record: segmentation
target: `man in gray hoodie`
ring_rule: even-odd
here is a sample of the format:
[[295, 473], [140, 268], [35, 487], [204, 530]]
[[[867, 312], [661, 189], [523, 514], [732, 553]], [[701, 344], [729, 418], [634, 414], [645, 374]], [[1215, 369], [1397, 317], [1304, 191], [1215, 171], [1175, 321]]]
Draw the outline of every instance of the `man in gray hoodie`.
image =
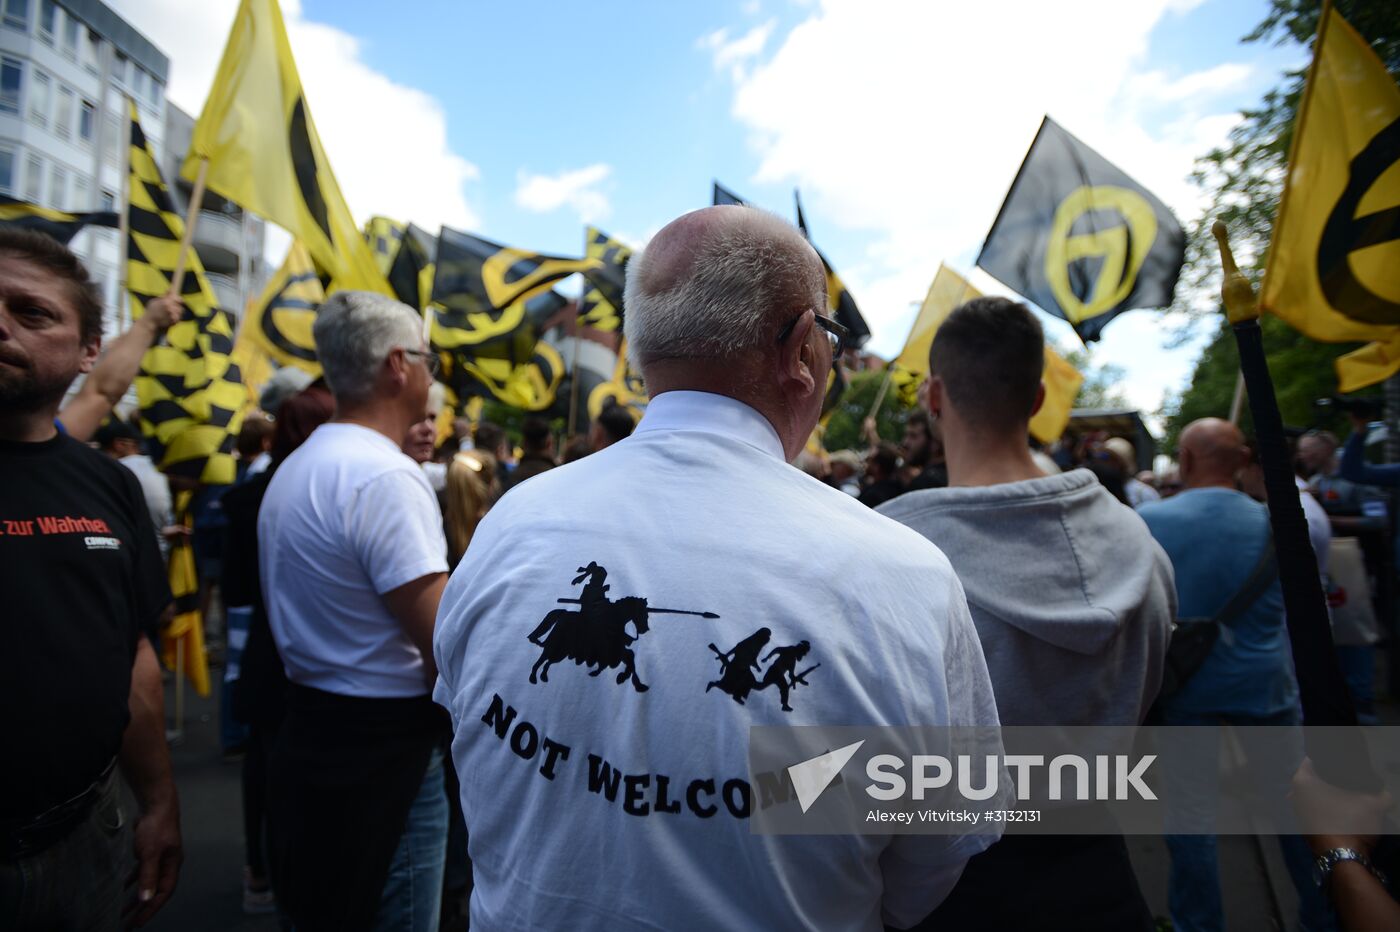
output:
[[[931, 348], [928, 408], [942, 428], [950, 487], [907, 493], [878, 510], [924, 535], [946, 553], [963, 585], [986, 658], [1002, 725], [1137, 725], [1157, 695], [1177, 602], [1171, 563], [1138, 516], [1111, 496], [1086, 469], [1048, 476], [1034, 464], [1028, 444], [1028, 423], [1043, 401], [1044, 336], [1038, 321], [1024, 305], [989, 296], [962, 304], [940, 326]], [[1120, 836], [1006, 836], [1001, 843], [971, 861], [960, 884], [929, 921], [956, 928], [1046, 928], [1060, 918], [1080, 929], [1152, 928]]]

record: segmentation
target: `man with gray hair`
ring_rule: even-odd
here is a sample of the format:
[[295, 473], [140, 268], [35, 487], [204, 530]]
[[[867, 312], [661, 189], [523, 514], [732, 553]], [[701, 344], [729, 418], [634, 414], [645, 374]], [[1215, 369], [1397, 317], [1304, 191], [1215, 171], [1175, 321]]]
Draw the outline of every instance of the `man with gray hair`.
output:
[[[634, 434], [589, 457], [543, 473], [510, 492], [485, 516], [444, 595], [434, 642], [440, 676], [434, 695], [451, 713], [474, 875], [472, 928], [781, 928], [868, 929], [916, 923], [939, 903], [969, 857], [995, 840], [992, 835], [795, 837], [751, 833], [748, 819], [766, 800], [749, 782], [746, 750], [752, 725], [993, 725], [997, 722], [987, 671], [961, 588], [942, 554], [928, 542], [793, 466], [820, 416], [827, 377], [845, 333], [829, 316], [820, 258], [793, 227], [770, 215], [746, 207], [716, 206], [669, 223], [628, 266], [626, 337], [652, 397]], [[797, 800], [781, 794], [768, 802], [797, 809]]]
[[436, 675], [431, 648], [434, 618], [446, 579], [445, 540], [436, 500], [422, 471], [400, 448], [411, 426], [423, 420], [438, 358], [424, 346], [421, 319], [412, 309], [384, 296], [365, 292], [337, 292], [322, 305], [313, 328], [318, 355], [335, 402], [335, 415], [283, 462], [270, 482], [258, 518], [260, 573], [269, 622], [291, 686], [287, 715], [270, 759], [269, 840], [273, 884], [280, 908], [298, 929], [436, 930], [448, 818], [440, 746], [446, 723], [428, 695]]

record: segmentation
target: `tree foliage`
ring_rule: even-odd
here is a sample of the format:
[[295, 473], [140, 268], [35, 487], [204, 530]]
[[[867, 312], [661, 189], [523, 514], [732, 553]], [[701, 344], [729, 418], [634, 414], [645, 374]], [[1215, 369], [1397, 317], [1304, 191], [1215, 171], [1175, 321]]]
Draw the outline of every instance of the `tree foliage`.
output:
[[[1213, 310], [1218, 303], [1219, 283], [1218, 258], [1210, 227], [1217, 218], [1225, 221], [1231, 230], [1231, 241], [1242, 268], [1258, 283], [1263, 271], [1282, 186], [1298, 108], [1306, 78], [1306, 68], [1283, 73], [1280, 84], [1268, 92], [1257, 107], [1243, 112], [1227, 143], [1199, 158], [1191, 179], [1207, 194], [1207, 208], [1190, 226], [1185, 260], [1174, 309], [1197, 317]], [[1400, 75], [1400, 4], [1392, 0], [1335, 0], [1335, 8], [1366, 38], [1393, 75]], [[1321, 0], [1272, 0], [1267, 17], [1242, 41], [1249, 43], [1266, 41], [1310, 49], [1316, 35], [1322, 7]]]
[[[830, 451], [845, 449], [863, 449], [866, 444], [861, 435], [862, 425], [880, 391], [885, 375], [883, 369], [853, 373], [846, 388], [830, 417], [824, 439], [824, 447]], [[897, 441], [902, 439], [909, 410], [901, 405], [895, 391], [890, 390], [886, 394], [876, 418], [877, 430], [882, 440]]]
[[1083, 381], [1073, 404], [1073, 408], [1098, 409], [1128, 408], [1132, 405], [1120, 386], [1127, 373], [1122, 367], [1112, 364], [1096, 365], [1088, 348], [1077, 348], [1061, 354], [1083, 377]]
[[[1213, 312], [1218, 305], [1220, 277], [1218, 255], [1209, 227], [1218, 218], [1230, 227], [1232, 245], [1243, 270], [1259, 285], [1262, 278], [1307, 70], [1285, 71], [1278, 85], [1266, 93], [1257, 107], [1243, 112], [1227, 143], [1198, 159], [1192, 179], [1207, 196], [1207, 207], [1189, 230], [1186, 257], [1174, 309], [1198, 317]], [[1334, 360], [1359, 344], [1322, 344], [1307, 339], [1277, 319], [1265, 316], [1261, 322], [1269, 365], [1286, 425], [1336, 427], [1335, 423], [1319, 423], [1312, 401], [1337, 392]], [[1173, 452], [1182, 426], [1202, 416], [1228, 416], [1238, 374], [1238, 359], [1233, 336], [1223, 321], [1215, 338], [1199, 359], [1190, 385], [1176, 402], [1166, 407], [1166, 449]], [[1392, 0], [1335, 0], [1335, 8], [1366, 38], [1393, 75], [1400, 76], [1400, 4]], [[1312, 47], [1322, 11], [1321, 0], [1272, 0], [1267, 16], [1243, 41]], [[1242, 422], [1249, 429], [1248, 405]]]

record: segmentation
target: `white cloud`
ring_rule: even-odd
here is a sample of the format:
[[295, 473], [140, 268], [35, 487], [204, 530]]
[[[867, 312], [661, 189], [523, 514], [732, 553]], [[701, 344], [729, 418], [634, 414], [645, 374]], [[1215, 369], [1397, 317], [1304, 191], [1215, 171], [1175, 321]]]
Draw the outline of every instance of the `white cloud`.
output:
[[715, 69], [722, 72], [727, 70], [734, 81], [741, 82], [748, 78], [750, 62], [762, 53], [776, 25], [776, 20], [772, 19], [754, 27], [738, 38], [730, 39], [728, 28], [722, 28], [699, 38], [696, 47], [710, 52]]
[[[481, 219], [467, 199], [465, 186], [479, 177], [478, 167], [449, 148], [446, 115], [441, 105], [429, 93], [394, 82], [362, 61], [360, 40], [328, 25], [304, 20], [298, 0], [284, 0], [282, 6], [292, 49], [316, 125], [345, 198], [359, 221], [378, 213], [433, 229], [439, 224], [468, 228], [478, 228]], [[168, 98], [197, 118], [217, 69], [238, 0], [109, 0], [116, 11], [171, 57]]]
[[533, 174], [523, 169], [517, 173], [517, 188], [515, 194], [515, 203], [524, 209], [539, 213], [551, 212], [565, 206], [572, 208], [584, 224], [604, 219], [610, 214], [611, 206], [607, 196], [597, 188], [611, 175], [611, 166], [599, 163], [578, 169], [564, 171], [554, 175]]
[[[772, 54], [750, 53], [736, 72], [732, 113], [748, 131], [760, 164], [752, 182], [799, 186], [818, 221], [875, 235], [865, 256], [832, 257], [873, 327], [872, 351], [897, 353], [912, 318], [911, 304], [921, 300], [941, 259], [970, 265], [1045, 112], [1164, 199], [1187, 222], [1199, 211], [1200, 196], [1187, 180], [1194, 158], [1222, 140], [1235, 119], [1232, 108], [1217, 105], [1220, 94], [1238, 87], [1250, 74], [1246, 65], [1225, 65], [1178, 77], [1142, 69], [1149, 35], [1162, 18], [1182, 8], [1181, 0], [1083, 0], [1071, 5], [1028, 0], [995, 4], [933, 4], [909, 0], [824, 0], [808, 18], [780, 39]], [[1127, 365], [1161, 345], [1143, 337], [1157, 319], [1144, 313], [1141, 325], [1115, 324], [1138, 335], [1137, 343], [1099, 354], [1104, 361]], [[1164, 378], [1177, 385], [1180, 365], [1156, 370], [1133, 399], [1158, 401]], [[720, 67], [720, 51], [734, 46], [724, 35], [703, 40]]]

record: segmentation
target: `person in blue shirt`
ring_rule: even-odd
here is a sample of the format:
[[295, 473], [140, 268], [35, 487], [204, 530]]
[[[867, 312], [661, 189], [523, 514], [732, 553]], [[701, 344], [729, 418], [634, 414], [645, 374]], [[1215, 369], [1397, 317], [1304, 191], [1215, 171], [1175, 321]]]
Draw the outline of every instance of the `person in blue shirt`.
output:
[[[1145, 503], [1137, 511], [1174, 564], [1179, 618], [1212, 618], [1245, 587], [1272, 539], [1267, 508], [1236, 489], [1235, 474], [1248, 463], [1248, 451], [1239, 428], [1224, 420], [1209, 418], [1190, 423], [1180, 435], [1178, 454], [1183, 491], [1167, 500]], [[1277, 579], [1223, 632], [1206, 660], [1178, 691], [1159, 700], [1164, 725], [1297, 725], [1302, 719], [1287, 632], [1281, 588]], [[1167, 835], [1170, 856], [1169, 905], [1174, 928], [1180, 932], [1224, 929], [1215, 835]], [[1280, 837], [1284, 856], [1303, 905], [1303, 929], [1327, 928], [1326, 908], [1311, 878], [1311, 856], [1299, 836]], [[1169, 812], [1187, 825], [1210, 819], [1216, 806], [1211, 788], [1173, 771], [1170, 755], [1163, 755]], [[1295, 759], [1274, 766], [1256, 759], [1263, 772], [1292, 774], [1303, 758], [1300, 740]], [[1259, 787], [1261, 797], [1286, 807], [1287, 779], [1276, 786]]]

